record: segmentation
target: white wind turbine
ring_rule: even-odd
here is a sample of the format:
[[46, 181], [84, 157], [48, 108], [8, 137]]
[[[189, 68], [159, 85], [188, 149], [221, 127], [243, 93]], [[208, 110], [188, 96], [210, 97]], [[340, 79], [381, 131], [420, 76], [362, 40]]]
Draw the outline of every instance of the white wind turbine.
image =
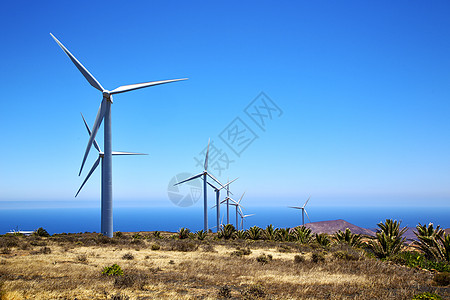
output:
[[[80, 187], [75, 196], [76, 198], [92, 174], [98, 166], [101, 160], [102, 161], [104, 157], [104, 152], [102, 152], [98, 144], [94, 138], [93, 144], [99, 154], [97, 159], [94, 163], [91, 169]], [[124, 152], [112, 151], [112, 156], [119, 155], [146, 155], [148, 154], [129, 152]], [[81, 114], [82, 117], [86, 128], [89, 134], [90, 135], [91, 135], [91, 131], [83, 115]], [[102, 166], [103, 168], [103, 164], [102, 162]]]
[[244, 215], [242, 210], [239, 207], [239, 214], [241, 218], [241, 229], [244, 230], [244, 219], [247, 217], [253, 216], [256, 214], [250, 214]]
[[309, 197], [302, 207], [291, 207], [290, 205], [290, 208], [299, 209], [303, 210], [302, 211], [302, 225], [304, 225], [304, 215], [305, 213], [307, 217], [310, 222], [311, 222], [307, 213], [305, 207], [310, 199], [310, 197]]
[[112, 151], [111, 128], [111, 105], [113, 101], [112, 95], [152, 86], [178, 81], [188, 79], [186, 78], [182, 79], [166, 80], [141, 83], [121, 86], [111, 91], [104, 89], [98, 81], [94, 77], [69, 51], [57, 38], [50, 33], [52, 37], [75, 65], [82, 74], [91, 85], [102, 93], [102, 101], [95, 120], [89, 140], [86, 147], [79, 174], [80, 175], [94, 140], [101, 124], [104, 118], [104, 154], [102, 162], [101, 215], [101, 233], [109, 237], [113, 237], [112, 191]]
[[208, 163], [209, 147], [210, 141], [208, 141], [207, 151], [205, 157], [204, 170], [203, 172], [186, 179], [175, 184], [173, 185], [175, 186], [195, 179], [199, 178], [203, 176], [203, 181], [204, 209], [204, 230], [207, 231], [208, 229], [207, 206], [207, 176], [208, 176], [212, 179], [218, 184], [222, 187], [223, 187], [221, 183], [210, 173], [207, 171]]
[[227, 224], [230, 224], [229, 217], [229, 210], [230, 200], [234, 201], [235, 203], [235, 201], [230, 198], [230, 194], [233, 194], [230, 191], [229, 185], [227, 185], [227, 197], [220, 203], [226, 203], [227, 211]]
[[220, 190], [226, 187], [234, 181], [238, 179], [239, 178], [233, 179], [235, 180], [230, 181], [224, 185], [221, 185], [221, 187], [217, 187], [209, 182], [207, 182], [214, 190], [216, 194], [216, 205], [212, 208], [216, 207], [216, 218], [217, 224], [215, 227], [217, 228], [217, 232], [220, 230], [219, 225], [220, 209], [220, 205], [219, 201], [220, 197]]
[[245, 191], [237, 202], [233, 199], [229, 197], [228, 197], [221, 202], [222, 203], [223, 203], [230, 200], [235, 203], [231, 203], [228, 205], [232, 205], [235, 206], [236, 210], [236, 230], [238, 230], [239, 226], [238, 217], [239, 213], [238, 210], [241, 209], [242, 205], [240, 205], [240, 203], [242, 199], [245, 194]]

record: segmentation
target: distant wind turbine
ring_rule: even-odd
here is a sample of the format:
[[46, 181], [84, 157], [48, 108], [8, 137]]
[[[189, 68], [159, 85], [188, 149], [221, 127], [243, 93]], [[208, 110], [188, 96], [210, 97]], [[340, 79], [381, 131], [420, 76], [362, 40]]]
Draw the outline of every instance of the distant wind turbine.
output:
[[311, 222], [307, 213], [305, 207], [307, 204], [311, 197], [309, 197], [302, 207], [291, 207], [290, 205], [290, 208], [299, 209], [303, 210], [302, 211], [302, 225], [306, 224], [304, 222], [304, 215], [305, 213], [307, 217], [310, 222]]
[[241, 218], [241, 229], [244, 230], [244, 219], [247, 217], [253, 216], [256, 214], [250, 214], [244, 215], [242, 210], [239, 207], [239, 214]]
[[69, 51], [57, 38], [50, 33], [52, 37], [74, 64], [90, 84], [92, 86], [101, 92], [103, 97], [92, 129], [92, 133], [87, 144], [80, 170], [79, 175], [81, 175], [82, 170], [94, 140], [101, 124], [104, 118], [104, 154], [102, 163], [101, 214], [101, 233], [109, 237], [113, 237], [112, 191], [112, 156], [111, 123], [111, 105], [113, 101], [112, 95], [148, 87], [187, 79], [188, 78], [178, 79], [157, 81], [134, 84], [121, 86], [111, 91], [104, 89], [102, 86], [94, 77]]
[[[229, 217], [229, 209], [230, 201], [228, 200], [231, 200], [230, 195], [231, 194], [233, 194], [230, 191], [229, 185], [227, 185], [227, 196], [222, 203], [226, 202], [227, 212], [227, 224], [230, 224]], [[234, 201], [233, 199], [232, 201]]]
[[[93, 144], [97, 151], [98, 151], [99, 155], [97, 159], [94, 163], [91, 169], [80, 187], [75, 196], [76, 198], [92, 174], [98, 166], [101, 160], [102, 161], [104, 157], [104, 152], [102, 152], [100, 148], [95, 139], [94, 138], [93, 143]], [[146, 155], [148, 154], [129, 152], [122, 152], [112, 151], [112, 156], [119, 155]], [[82, 117], [86, 128], [89, 134], [90, 135], [91, 135], [91, 131], [83, 115], [81, 114]], [[103, 162], [102, 164], [102, 169], [103, 167]]]
[[219, 201], [220, 197], [220, 190], [228, 186], [229, 184], [238, 179], [238, 178], [235, 179], [229, 182], [224, 185], [221, 185], [221, 187], [217, 187], [209, 182], [207, 182], [214, 190], [216, 194], [216, 205], [212, 208], [216, 207], [216, 218], [217, 223], [216, 228], [217, 228], [217, 232], [220, 230], [219, 225], [220, 209], [220, 205]]
[[234, 199], [227, 197], [227, 199], [223, 200], [222, 203], [226, 201], [227, 200], [233, 200], [231, 201], [235, 203], [230, 203], [230, 205], [232, 205], [236, 207], [236, 230], [240, 229], [239, 228], [238, 215], [239, 215], [238, 208], [239, 210], [242, 206], [240, 203], [242, 199], [245, 194], [245, 191], [237, 202]]
[[223, 187], [221, 183], [210, 173], [207, 171], [208, 163], [209, 147], [210, 141], [208, 141], [207, 151], [205, 157], [204, 167], [204, 171], [203, 172], [186, 179], [175, 184], [173, 185], [175, 186], [195, 179], [199, 178], [203, 176], [203, 181], [204, 209], [204, 230], [207, 231], [208, 229], [207, 207], [207, 176], [208, 176], [212, 179], [218, 184], [222, 187]]

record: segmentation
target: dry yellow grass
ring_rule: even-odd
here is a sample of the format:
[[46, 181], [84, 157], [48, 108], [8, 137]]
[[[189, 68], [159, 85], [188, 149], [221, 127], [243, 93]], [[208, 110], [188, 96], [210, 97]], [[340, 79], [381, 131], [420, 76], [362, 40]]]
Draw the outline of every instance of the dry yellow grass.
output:
[[[253, 299], [258, 297], [272, 299], [411, 299], [416, 293], [438, 290], [431, 283], [432, 273], [389, 264], [373, 259], [364, 258], [360, 260], [336, 260], [329, 253], [324, 263], [311, 262], [311, 252], [298, 249], [291, 245], [286, 252], [281, 252], [276, 243], [250, 243], [235, 241], [196, 241], [153, 238], [136, 242], [130, 238], [116, 239], [113, 244], [92, 234], [88, 237], [78, 234], [77, 238], [59, 237], [45, 238], [19, 237], [10, 249], [11, 253], [0, 254], [0, 292], [2, 299], [183, 299], [214, 299], [227, 294], [236, 299]], [[103, 267], [118, 263], [124, 271], [123, 278], [101, 275]], [[250, 247], [251, 255], [231, 256], [239, 244], [241, 248]], [[264, 265], [255, 259], [264, 254], [273, 258]], [[440, 288], [438, 293], [445, 298], [450, 296], [449, 288]], [[50, 254], [37, 253], [43, 246], [52, 249]], [[306, 261], [298, 263], [294, 262], [295, 255], [302, 255]], [[160, 250], [152, 251], [150, 246], [157, 243], [162, 246]], [[124, 260], [125, 253], [134, 258]], [[193, 250], [184, 252], [180, 250]]]

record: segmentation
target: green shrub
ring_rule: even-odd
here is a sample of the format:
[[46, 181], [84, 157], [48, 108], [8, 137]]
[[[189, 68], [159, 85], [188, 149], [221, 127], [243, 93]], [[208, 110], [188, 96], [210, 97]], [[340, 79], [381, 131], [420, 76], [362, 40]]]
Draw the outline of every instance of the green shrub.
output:
[[304, 226], [300, 226], [293, 229], [293, 231], [292, 236], [294, 241], [300, 242], [302, 244], [308, 244], [311, 242], [312, 238], [312, 230], [309, 228]]
[[196, 236], [198, 240], [204, 240], [207, 236], [207, 231], [201, 230], [200, 230], [196, 232], [195, 235]]
[[247, 237], [252, 240], [258, 240], [262, 238], [262, 229], [257, 226], [252, 226], [254, 227], [250, 227], [247, 231]]
[[442, 286], [446, 286], [450, 284], [450, 273], [448, 272], [441, 272], [436, 274], [435, 275], [433, 279], [433, 280], [437, 285]]
[[349, 245], [353, 247], [360, 247], [362, 244], [361, 239], [361, 235], [351, 233], [350, 229], [346, 228], [346, 229], [343, 233], [340, 229], [339, 231], [335, 233], [334, 238], [337, 242], [343, 243], [347, 243]]
[[51, 235], [42, 227], [39, 228], [33, 232], [33, 235], [43, 237], [48, 237]]
[[154, 244], [151, 246], [151, 250], [156, 251], [156, 250], [160, 250], [160, 248], [161, 248], [159, 244]]
[[108, 266], [103, 268], [102, 273], [102, 275], [113, 276], [123, 276], [123, 271], [119, 265], [115, 264]]
[[275, 240], [278, 230], [277, 228], [274, 228], [272, 224], [271, 224], [266, 227], [266, 228], [263, 232], [263, 238], [266, 240]]
[[114, 233], [114, 237], [118, 238], [122, 238], [123, 237], [123, 233], [119, 231], [115, 232]]
[[419, 294], [414, 296], [412, 299], [413, 300], [443, 300], [440, 296], [434, 293], [426, 292]]
[[189, 238], [190, 234], [190, 230], [187, 228], [180, 228], [177, 233], [178, 233], [178, 238], [181, 239], [185, 239]]
[[136, 233], [132, 235], [132, 238], [136, 240], [139, 239], [143, 238], [142, 237], [140, 233]]
[[333, 257], [336, 259], [343, 260], [352, 261], [356, 261], [360, 259], [360, 256], [356, 253], [351, 253], [347, 251], [337, 251], [333, 253]]
[[400, 229], [400, 222], [394, 221], [390, 219], [386, 219], [384, 223], [381, 222], [376, 225], [379, 227], [376, 234], [376, 238], [374, 241], [370, 241], [369, 245], [374, 253], [378, 258], [386, 258], [396, 254], [400, 251], [403, 244], [406, 238], [402, 236], [406, 232], [407, 228]]
[[443, 262], [438, 262], [426, 258], [425, 254], [422, 254], [416, 251], [402, 251], [393, 256], [389, 257], [389, 260], [395, 263], [408, 266], [413, 268], [418, 267], [422, 269], [432, 270], [436, 270], [442, 272], [450, 272], [450, 264]]
[[227, 240], [233, 238], [234, 235], [236, 230], [234, 226], [231, 224], [226, 224], [218, 233], [218, 238], [223, 238]]
[[443, 261], [450, 262], [450, 235], [445, 234], [444, 230], [440, 229], [439, 224], [435, 229], [431, 222], [428, 226], [420, 224], [416, 226], [417, 232], [414, 233], [420, 241], [418, 243], [420, 248], [425, 254], [426, 258], [438, 261]]
[[294, 238], [293, 237], [290, 233], [290, 228], [279, 228], [276, 233], [276, 240], [284, 242], [290, 241]]
[[153, 234], [154, 237], [158, 239], [162, 239], [161, 234], [159, 231], [154, 231]]
[[247, 232], [244, 230], [239, 230], [235, 232], [235, 234], [236, 238], [241, 239], [246, 239], [247, 237]]
[[326, 247], [330, 245], [330, 240], [328, 236], [329, 235], [325, 233], [317, 234], [316, 232], [315, 237], [315, 239], [316, 243], [323, 247]]

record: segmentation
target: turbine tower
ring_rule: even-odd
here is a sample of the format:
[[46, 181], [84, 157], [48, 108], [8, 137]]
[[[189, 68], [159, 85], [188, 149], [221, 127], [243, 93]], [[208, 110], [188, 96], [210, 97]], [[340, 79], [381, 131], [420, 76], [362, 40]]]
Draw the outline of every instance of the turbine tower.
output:
[[239, 214], [241, 218], [241, 229], [244, 230], [244, 219], [247, 217], [255, 215], [256, 214], [250, 214], [244, 215], [242, 210], [239, 207]]
[[310, 197], [309, 197], [302, 207], [291, 207], [290, 205], [290, 208], [299, 209], [303, 210], [302, 211], [302, 225], [304, 225], [304, 215], [305, 213], [307, 217], [310, 222], [311, 222], [307, 213], [305, 207], [310, 199]]
[[199, 178], [203, 176], [203, 185], [204, 205], [204, 230], [208, 232], [208, 228], [207, 207], [207, 175], [223, 188], [222, 184], [210, 173], [207, 171], [208, 163], [209, 147], [210, 141], [208, 141], [207, 151], [205, 157], [204, 167], [204, 171], [203, 172], [186, 179], [175, 184], [173, 185], [175, 186], [195, 179]]
[[239, 212], [238, 211], [242, 206], [241, 207], [240, 203], [242, 199], [245, 194], [245, 191], [237, 202], [233, 199], [229, 197], [228, 197], [221, 202], [223, 203], [230, 200], [235, 203], [231, 203], [228, 205], [232, 205], [235, 206], [236, 210], [236, 229], [237, 231], [239, 227], [238, 216]]
[[[103, 169], [103, 164], [104, 152], [102, 152], [100, 148], [95, 139], [94, 138], [93, 144], [97, 151], [98, 151], [99, 155], [97, 159], [94, 163], [91, 169], [80, 187], [75, 196], [76, 198], [92, 174], [98, 166], [101, 160], [102, 162], [102, 167]], [[112, 156], [119, 155], [146, 155], [148, 154], [129, 152], [122, 152], [112, 151]], [[83, 115], [81, 114], [82, 117], [86, 128], [89, 134], [90, 135], [91, 135], [91, 131]]]
[[113, 237], [112, 192], [112, 157], [111, 124], [111, 105], [113, 101], [112, 95], [148, 87], [187, 79], [188, 78], [178, 79], [157, 81], [134, 84], [121, 86], [111, 91], [104, 89], [98, 81], [94, 77], [69, 51], [57, 38], [50, 33], [52, 37], [91, 85], [102, 93], [102, 101], [97, 114], [82, 162], [79, 174], [80, 175], [96, 135], [103, 120], [104, 120], [104, 153], [102, 162], [101, 213], [101, 233], [109, 237]]
[[216, 224], [217, 232], [218, 232], [220, 228], [219, 224], [220, 210], [220, 205], [219, 201], [220, 197], [220, 190], [224, 188], [234, 181], [238, 179], [239, 178], [237, 178], [233, 180], [220, 187], [220, 188], [215, 186], [209, 182], [207, 182], [214, 190], [216, 194], [216, 205], [211, 208], [217, 207], [216, 208], [216, 218], [217, 226]]

